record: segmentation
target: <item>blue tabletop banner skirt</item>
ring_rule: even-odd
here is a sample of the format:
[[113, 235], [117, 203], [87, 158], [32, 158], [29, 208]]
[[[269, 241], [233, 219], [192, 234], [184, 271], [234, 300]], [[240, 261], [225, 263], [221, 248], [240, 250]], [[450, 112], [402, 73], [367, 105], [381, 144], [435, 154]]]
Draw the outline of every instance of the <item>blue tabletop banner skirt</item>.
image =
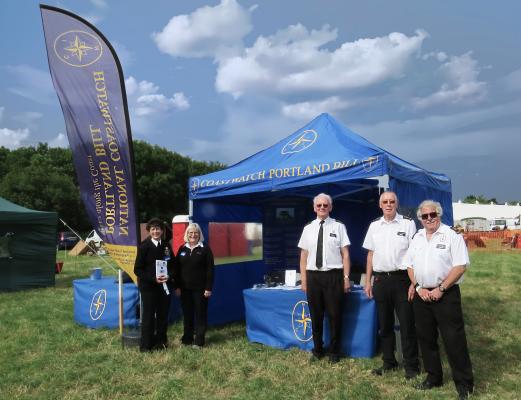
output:
[[[81, 279], [73, 281], [74, 311], [74, 319], [77, 323], [92, 328], [117, 328], [119, 325], [119, 314], [118, 283], [116, 277], [107, 277], [100, 279]], [[139, 326], [139, 321], [137, 318], [137, 307], [139, 299], [137, 286], [133, 283], [125, 283], [123, 286], [123, 304], [124, 326]]]
[[[251, 342], [255, 342], [282, 349], [297, 347], [303, 350], [311, 351], [313, 347], [311, 321], [305, 293], [299, 289], [293, 290], [267, 289], [247, 289], [243, 291], [246, 311], [246, 329], [248, 338]], [[342, 353], [351, 357], [374, 357], [376, 350], [377, 328], [376, 306], [374, 300], [368, 298], [360, 287], [355, 287], [345, 298], [342, 332]], [[326, 321], [324, 329], [325, 344], [329, 343], [329, 328]]]

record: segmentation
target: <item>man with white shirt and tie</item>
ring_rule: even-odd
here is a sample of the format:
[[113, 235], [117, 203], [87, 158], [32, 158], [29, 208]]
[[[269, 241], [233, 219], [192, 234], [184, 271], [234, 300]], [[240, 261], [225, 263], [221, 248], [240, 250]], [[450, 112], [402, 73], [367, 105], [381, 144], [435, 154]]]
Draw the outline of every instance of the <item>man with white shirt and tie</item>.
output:
[[317, 218], [305, 226], [298, 245], [301, 250], [300, 263], [302, 290], [306, 293], [311, 316], [314, 347], [312, 351], [312, 360], [321, 359], [325, 354], [323, 339], [323, 326], [324, 316], [327, 315], [330, 329], [330, 343], [327, 352], [331, 363], [339, 362], [341, 349], [341, 329], [344, 295], [350, 288], [349, 276], [350, 266], [348, 247], [350, 244], [345, 225], [329, 217], [332, 207], [332, 200], [329, 195], [322, 193], [314, 197], [313, 204]]
[[404, 260], [409, 245], [416, 231], [415, 223], [411, 218], [403, 216], [397, 213], [398, 199], [395, 193], [390, 190], [381, 194], [379, 203], [383, 216], [370, 223], [363, 245], [368, 250], [366, 270], [365, 292], [370, 299], [374, 297], [377, 307], [380, 343], [382, 351], [383, 366], [372, 371], [373, 375], [380, 376], [387, 372], [398, 368], [398, 363], [395, 357], [395, 336], [394, 329], [396, 312], [400, 325], [400, 333], [406, 378], [411, 379], [419, 375], [418, 346], [415, 329], [412, 299], [415, 292], [410, 280]]

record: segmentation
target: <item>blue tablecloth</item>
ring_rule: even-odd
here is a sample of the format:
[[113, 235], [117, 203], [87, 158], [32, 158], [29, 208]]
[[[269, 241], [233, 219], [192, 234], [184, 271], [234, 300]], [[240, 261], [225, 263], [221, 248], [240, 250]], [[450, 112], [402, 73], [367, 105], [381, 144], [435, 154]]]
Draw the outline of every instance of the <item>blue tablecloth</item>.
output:
[[[119, 327], [119, 310], [117, 277], [113, 276], [95, 280], [89, 279], [73, 280], [74, 311], [74, 318], [76, 322], [91, 328], [115, 328]], [[137, 287], [134, 283], [123, 283], [123, 303], [124, 326], [139, 326], [138, 311], [139, 293]], [[182, 314], [179, 298], [172, 293], [169, 317], [169, 322], [171, 323], [180, 319]]]
[[[248, 338], [251, 342], [257, 342], [273, 347], [284, 349], [292, 347], [297, 347], [310, 352], [313, 347], [310, 316], [305, 293], [299, 289], [293, 290], [269, 289], [247, 289], [243, 290], [246, 316], [246, 330]], [[342, 353], [352, 357], [373, 357], [376, 351], [377, 323], [376, 306], [374, 300], [368, 298], [360, 287], [355, 287], [345, 297], [342, 332]], [[324, 337], [326, 347], [329, 340], [329, 329], [326, 318]]]
[[[73, 281], [74, 311], [74, 317], [75, 321], [88, 327], [95, 328], [107, 327], [108, 328], [117, 328], [119, 325], [119, 316], [118, 285], [116, 276], [93, 280], [91, 279], [79, 279]], [[125, 283], [123, 286], [123, 304], [124, 326], [137, 326], [139, 322], [137, 318], [137, 307], [139, 299], [137, 286], [133, 283]]]

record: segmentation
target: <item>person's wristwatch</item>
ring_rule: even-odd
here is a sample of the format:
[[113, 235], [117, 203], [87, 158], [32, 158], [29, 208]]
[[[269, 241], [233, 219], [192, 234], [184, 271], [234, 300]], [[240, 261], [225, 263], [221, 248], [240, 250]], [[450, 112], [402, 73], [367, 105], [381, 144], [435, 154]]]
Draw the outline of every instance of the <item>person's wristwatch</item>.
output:
[[419, 292], [421, 288], [421, 287], [417, 282], [415, 285], [415, 289], [419, 294]]
[[348, 280], [347, 281], [349, 280], [349, 275], [344, 275], [344, 280]]
[[441, 293], [444, 293], [447, 289], [444, 285], [443, 287], [443, 283], [439, 285], [439, 289]]

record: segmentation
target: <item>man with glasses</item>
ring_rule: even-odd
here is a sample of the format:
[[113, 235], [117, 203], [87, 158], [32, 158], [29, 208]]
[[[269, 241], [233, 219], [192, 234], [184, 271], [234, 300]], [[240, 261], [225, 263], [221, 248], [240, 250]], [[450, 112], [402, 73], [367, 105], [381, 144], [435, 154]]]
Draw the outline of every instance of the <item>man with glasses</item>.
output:
[[344, 293], [348, 293], [350, 286], [349, 276], [350, 266], [348, 247], [350, 244], [345, 225], [329, 217], [332, 207], [332, 200], [329, 195], [322, 193], [314, 197], [313, 204], [317, 218], [305, 226], [298, 245], [301, 250], [300, 263], [302, 290], [306, 293], [311, 316], [314, 347], [312, 351], [312, 361], [320, 359], [326, 354], [323, 344], [323, 324], [325, 312], [327, 314], [330, 330], [330, 344], [328, 350], [329, 361], [335, 363], [340, 360], [341, 342], [341, 326], [344, 298]]
[[[414, 288], [407, 274], [407, 267], [404, 263], [404, 258], [410, 243], [416, 231], [415, 222], [410, 218], [397, 214], [398, 200], [394, 192], [388, 191], [381, 194], [379, 202], [383, 215], [371, 223], [362, 246], [368, 250], [366, 270], [365, 294], [370, 298], [374, 298], [376, 303], [379, 323], [379, 332], [383, 363], [382, 367], [372, 370], [373, 375], [381, 376], [386, 372], [398, 369], [398, 363], [395, 357], [395, 336], [394, 329], [396, 312], [400, 325], [401, 340], [404, 363], [405, 377], [410, 380], [419, 374], [418, 347], [414, 323], [414, 316], [411, 302], [414, 295]], [[374, 275], [374, 283], [370, 282]]]
[[425, 391], [443, 385], [443, 373], [438, 344], [438, 330], [441, 335], [452, 372], [452, 376], [460, 399], [466, 399], [473, 391], [474, 385], [473, 372], [468, 350], [461, 305], [460, 284], [469, 262], [467, 249], [463, 237], [441, 222], [443, 211], [440, 203], [430, 200], [425, 200], [419, 206], [417, 214], [424, 228], [417, 233], [412, 241], [406, 256], [409, 276], [415, 287], [416, 292], [413, 303], [418, 339], [427, 377], [417, 388]]

